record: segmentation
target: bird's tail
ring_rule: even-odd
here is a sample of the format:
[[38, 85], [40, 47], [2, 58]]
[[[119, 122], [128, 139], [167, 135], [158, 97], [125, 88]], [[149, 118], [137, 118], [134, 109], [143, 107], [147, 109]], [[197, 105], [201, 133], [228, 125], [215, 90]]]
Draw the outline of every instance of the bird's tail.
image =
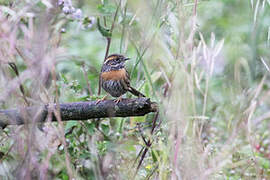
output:
[[132, 87], [129, 87], [128, 91], [134, 95], [140, 97], [146, 97], [146, 96]]

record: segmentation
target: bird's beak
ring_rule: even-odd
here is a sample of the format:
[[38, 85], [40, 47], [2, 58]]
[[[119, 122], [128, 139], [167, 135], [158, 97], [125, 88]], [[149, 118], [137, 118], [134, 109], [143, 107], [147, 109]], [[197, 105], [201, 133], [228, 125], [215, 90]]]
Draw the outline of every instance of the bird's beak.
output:
[[131, 58], [126, 57], [125, 59], [124, 57], [124, 61], [126, 61], [130, 59]]

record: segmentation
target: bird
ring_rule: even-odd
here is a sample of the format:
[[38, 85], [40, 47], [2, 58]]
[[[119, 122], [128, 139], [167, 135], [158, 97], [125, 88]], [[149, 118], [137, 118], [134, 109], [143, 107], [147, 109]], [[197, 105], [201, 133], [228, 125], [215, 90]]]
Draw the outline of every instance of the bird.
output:
[[[129, 74], [125, 67], [125, 62], [130, 59], [130, 58], [123, 56], [125, 55], [117, 54], [112, 54], [108, 56], [107, 57], [104, 62], [101, 69], [100, 79], [102, 88], [109, 94], [114, 97], [118, 97], [115, 101], [117, 105], [122, 99], [122, 95], [126, 93], [127, 92], [129, 92], [136, 96], [141, 97], [145, 97], [145, 95], [138, 91], [130, 85], [130, 79]], [[101, 99], [96, 103], [98, 103], [103, 100], [108, 96], [106, 95]]]

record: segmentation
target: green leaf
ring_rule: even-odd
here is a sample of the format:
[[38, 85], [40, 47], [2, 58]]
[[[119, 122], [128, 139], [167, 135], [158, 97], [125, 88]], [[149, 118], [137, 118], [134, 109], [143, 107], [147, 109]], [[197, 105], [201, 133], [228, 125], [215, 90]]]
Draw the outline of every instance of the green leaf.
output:
[[137, 117], [132, 117], [133, 124], [134, 123], [145, 122], [145, 117], [143, 116], [139, 116]]
[[110, 130], [110, 129], [109, 125], [105, 124], [101, 124], [101, 128], [104, 134], [108, 135]]
[[60, 75], [62, 79], [65, 84], [68, 84], [68, 81], [66, 77], [63, 73], [60, 73]]
[[102, 15], [109, 16], [114, 14], [116, 10], [116, 7], [107, 3], [102, 4], [104, 5], [98, 5], [97, 8], [98, 10]]
[[91, 97], [89, 95], [86, 95], [76, 98], [78, 101], [88, 101]]
[[91, 136], [92, 135], [93, 135], [95, 131], [95, 124], [93, 123], [87, 123], [87, 129]]
[[144, 87], [144, 91], [146, 96], [149, 97], [150, 93], [149, 83], [145, 83]]
[[75, 64], [80, 67], [84, 65], [86, 63], [83, 61], [77, 60], [73, 62], [75, 63]]
[[99, 31], [102, 35], [103, 36], [109, 38], [111, 38], [112, 34], [109, 29], [106, 28], [101, 25], [100, 22], [99, 18], [97, 18], [97, 26]]
[[130, 142], [126, 142], [129, 143], [124, 146], [125, 150], [130, 151], [136, 152], [136, 148], [133, 146], [135, 145]]
[[93, 19], [91, 19], [91, 18], [87, 16], [87, 18], [86, 16], [83, 20], [83, 25], [86, 25], [93, 24]]
[[87, 151], [85, 151], [81, 153], [80, 156], [81, 159], [86, 159], [90, 157], [92, 155]]
[[270, 168], [270, 164], [269, 160], [263, 157], [258, 157], [260, 156], [256, 157], [257, 158], [259, 163], [263, 168], [267, 170], [268, 169]]
[[157, 156], [155, 156], [159, 154], [154, 150], [152, 150], [151, 153], [153, 161], [156, 162], [157, 160]]
[[67, 133], [72, 127], [73, 129], [73, 127], [78, 125], [78, 121], [68, 121], [66, 124], [65, 129], [65, 133]]
[[67, 174], [62, 174], [62, 179], [64, 180], [68, 180], [69, 178]]
[[66, 171], [65, 170], [63, 171], [59, 174], [59, 178], [62, 180], [68, 180], [69, 178]]

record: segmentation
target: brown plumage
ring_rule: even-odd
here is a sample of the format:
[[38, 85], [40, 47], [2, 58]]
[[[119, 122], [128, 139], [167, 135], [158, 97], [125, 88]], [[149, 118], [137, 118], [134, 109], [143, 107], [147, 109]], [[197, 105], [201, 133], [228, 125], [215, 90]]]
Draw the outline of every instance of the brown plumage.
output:
[[145, 95], [144, 95], [132, 87], [130, 85], [130, 78], [128, 73], [126, 69], [125, 68], [125, 61], [129, 59], [119, 54], [113, 54], [109, 56], [108, 56], [104, 62], [104, 63], [101, 70], [101, 84], [103, 89], [112, 96], [114, 97], [118, 97], [117, 102], [116, 100], [117, 104], [121, 99], [121, 96], [127, 92], [128, 91], [132, 93], [134, 95], [140, 97], [145, 97]]

